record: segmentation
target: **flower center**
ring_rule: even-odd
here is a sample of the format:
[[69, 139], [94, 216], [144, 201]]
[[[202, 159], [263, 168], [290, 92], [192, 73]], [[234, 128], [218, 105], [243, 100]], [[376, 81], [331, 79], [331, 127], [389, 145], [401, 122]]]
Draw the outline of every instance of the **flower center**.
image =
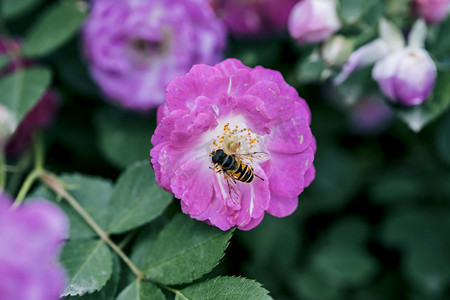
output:
[[245, 119], [239, 115], [225, 120], [221, 120], [216, 128], [208, 132], [205, 137], [209, 153], [220, 149], [224, 150], [227, 154], [247, 154], [257, 152], [263, 152], [264, 148], [263, 137], [253, 132], [251, 128], [245, 123]]

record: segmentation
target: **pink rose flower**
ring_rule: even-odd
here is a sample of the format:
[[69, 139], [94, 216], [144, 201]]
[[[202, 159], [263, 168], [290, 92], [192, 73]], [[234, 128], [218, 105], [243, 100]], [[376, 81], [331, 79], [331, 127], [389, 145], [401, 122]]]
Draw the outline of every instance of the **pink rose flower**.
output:
[[[187, 75], [174, 78], [166, 89], [166, 103], [159, 110], [160, 121], [152, 138], [153, 147], [151, 157], [158, 184], [181, 200], [181, 206], [184, 213], [225, 230], [235, 226], [243, 230], [248, 230], [258, 225], [266, 212], [278, 217], [283, 217], [292, 213], [297, 207], [299, 194], [310, 184], [316, 174], [313, 163], [316, 146], [310, 127], [310, 112], [307, 103], [299, 96], [295, 89], [287, 84], [279, 72], [260, 67], [250, 68], [235, 59], [228, 59], [214, 66], [195, 65]], [[229, 165], [229, 162], [212, 163], [218, 159], [211, 155], [220, 149], [235, 160], [241, 169], [241, 176], [236, 168], [233, 173], [220, 166]], [[252, 178], [252, 182], [243, 182], [245, 178]]]
[[441, 22], [447, 16], [450, 9], [450, 0], [414, 0], [413, 4], [415, 9], [419, 15], [429, 23], [434, 24]]
[[300, 44], [321, 42], [327, 39], [340, 29], [341, 24], [337, 14], [335, 0], [302, 0], [295, 5], [290, 14], [288, 22], [288, 26], [289, 32], [293, 39], [297, 41]]
[[67, 237], [68, 223], [66, 216], [54, 205], [41, 200], [34, 200], [21, 206], [14, 210], [10, 210], [11, 200], [4, 194], [0, 194], [0, 300], [57, 300], [64, 288], [65, 280], [65, 273], [57, 263], [57, 257], [63, 239]]
[[89, 63], [92, 76], [107, 96], [120, 105], [126, 108], [138, 110], [147, 110], [158, 106], [164, 101], [165, 93], [165, 88], [173, 77], [184, 74], [196, 63], [214, 64], [221, 59], [225, 45], [225, 28], [222, 23], [215, 15], [207, 0], [136, 0], [132, 1], [124, 0], [94, 0], [92, 9], [83, 30], [84, 49]]
[[236, 35], [259, 35], [271, 33], [286, 29], [289, 12], [298, 0], [260, 0], [254, 1], [232, 0], [212, 0], [213, 5], [219, 17], [224, 21], [230, 32]]

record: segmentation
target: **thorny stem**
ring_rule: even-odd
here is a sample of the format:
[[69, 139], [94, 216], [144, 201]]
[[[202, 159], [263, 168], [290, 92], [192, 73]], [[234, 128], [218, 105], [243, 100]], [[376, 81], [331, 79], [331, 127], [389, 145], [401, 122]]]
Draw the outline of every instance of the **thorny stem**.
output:
[[74, 198], [70, 195], [64, 187], [62, 183], [55, 175], [45, 172], [41, 176], [42, 181], [55, 192], [60, 196], [66, 200], [91, 227], [104, 242], [108, 244], [115, 253], [117, 253], [139, 279], [144, 279], [145, 277], [143, 273], [128, 257], [109, 237], [105, 232]]

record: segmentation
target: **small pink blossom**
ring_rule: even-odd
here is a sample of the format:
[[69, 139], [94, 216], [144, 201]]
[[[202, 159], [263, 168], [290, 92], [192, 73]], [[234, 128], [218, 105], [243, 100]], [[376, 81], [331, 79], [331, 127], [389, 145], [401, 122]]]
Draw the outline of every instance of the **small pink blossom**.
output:
[[224, 21], [230, 32], [236, 35], [243, 35], [247, 36], [252, 35], [261, 35], [281, 31], [286, 29], [288, 17], [290, 11], [297, 1], [298, 0], [259, 0], [255, 1], [231, 0], [212, 0], [213, 5], [219, 17]]
[[[297, 91], [286, 83], [279, 72], [260, 67], [250, 68], [235, 59], [228, 59], [214, 66], [195, 65], [187, 75], [174, 78], [166, 89], [166, 103], [158, 111], [160, 121], [152, 138], [154, 147], [150, 152], [158, 184], [181, 200], [182, 211], [194, 218], [209, 223], [223, 230], [236, 226], [240, 229], [248, 230], [258, 225], [266, 212], [278, 217], [283, 217], [292, 213], [298, 205], [298, 196], [311, 182], [316, 174], [313, 163], [316, 144], [310, 129], [310, 112], [307, 103], [299, 97]], [[249, 184], [236, 180], [237, 196], [231, 191], [229, 183], [212, 162], [211, 153], [219, 148], [230, 154], [244, 155], [251, 153], [263, 153], [267, 156], [264, 161], [247, 163], [254, 169], [255, 178]]]
[[334, 0], [302, 0], [295, 5], [290, 14], [288, 22], [288, 26], [289, 32], [293, 39], [300, 44], [321, 42], [327, 39], [340, 29], [341, 25], [336, 9], [336, 5]]
[[84, 49], [87, 57], [92, 76], [107, 96], [113, 101], [126, 108], [138, 110], [146, 110], [159, 106], [164, 100], [165, 88], [173, 77], [184, 74], [196, 63], [203, 63], [212, 64], [218, 62], [222, 57], [225, 44], [225, 29], [222, 23], [215, 15], [207, 0], [136, 0], [132, 1], [124, 0], [94, 0], [91, 11], [83, 30]]
[[373, 77], [378, 83], [383, 93], [387, 96], [394, 102], [407, 106], [411, 106], [421, 104], [431, 93], [433, 89], [435, 80], [437, 73], [435, 64], [425, 49], [407, 47], [390, 54], [376, 63], [372, 72]]
[[434, 24], [438, 23], [445, 19], [448, 14], [450, 10], [450, 0], [414, 0], [413, 4], [415, 9], [419, 15], [429, 23]]
[[408, 36], [407, 44], [399, 28], [387, 20], [381, 19], [380, 24], [380, 38], [377, 39], [361, 47], [351, 54], [341, 73], [334, 80], [334, 84], [341, 84], [354, 71], [358, 69], [371, 64], [375, 64], [372, 70], [372, 78], [377, 81], [381, 90], [392, 102], [406, 106], [412, 106], [422, 104], [432, 92], [437, 74], [436, 66], [426, 49], [424, 49], [424, 44], [427, 32], [426, 23], [422, 20], [418, 20], [414, 23]]
[[65, 273], [57, 263], [57, 256], [63, 239], [67, 237], [68, 223], [66, 216], [54, 205], [41, 200], [34, 200], [21, 206], [14, 210], [10, 209], [11, 201], [5, 194], [0, 194], [0, 300], [57, 300], [64, 288], [65, 280]]

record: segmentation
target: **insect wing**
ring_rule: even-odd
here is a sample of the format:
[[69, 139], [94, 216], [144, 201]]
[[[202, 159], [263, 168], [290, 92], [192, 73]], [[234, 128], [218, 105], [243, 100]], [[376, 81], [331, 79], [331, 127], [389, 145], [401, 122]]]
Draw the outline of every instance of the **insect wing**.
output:
[[239, 154], [235, 154], [235, 158], [236, 157], [241, 160], [244, 164], [250, 165], [254, 164], [258, 164], [262, 163], [266, 161], [270, 158], [270, 155], [268, 153], [264, 152], [255, 152], [253, 153], [247, 153]]
[[236, 204], [240, 202], [241, 196], [240, 190], [235, 179], [229, 174], [226, 172], [224, 172], [224, 177], [227, 184], [230, 197], [234, 204]]

